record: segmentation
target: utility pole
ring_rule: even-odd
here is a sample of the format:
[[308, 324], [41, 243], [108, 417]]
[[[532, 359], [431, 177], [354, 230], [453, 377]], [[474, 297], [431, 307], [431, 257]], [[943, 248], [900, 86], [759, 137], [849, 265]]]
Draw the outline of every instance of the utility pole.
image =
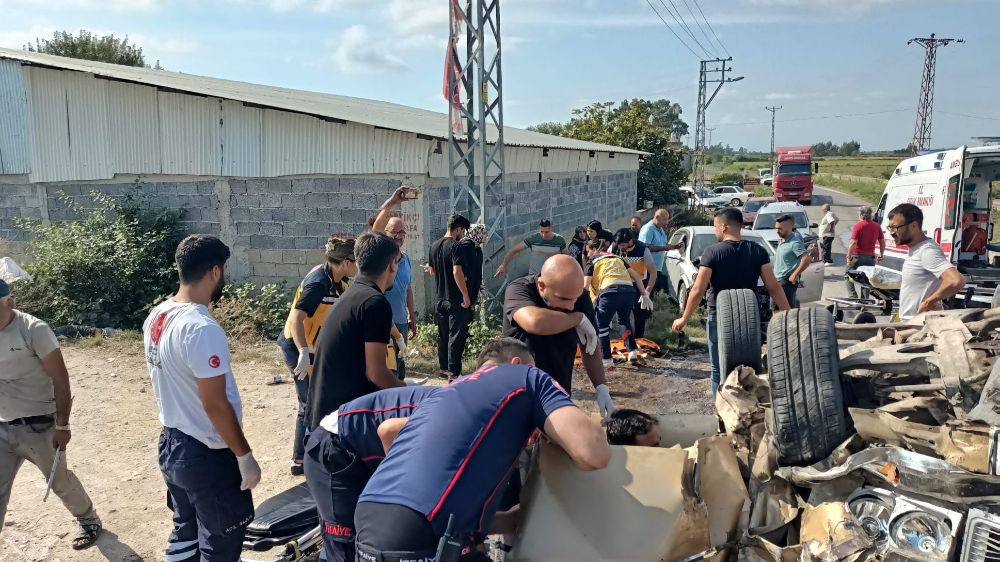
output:
[[[718, 58], [700, 61], [699, 89], [696, 124], [695, 147], [695, 162], [698, 170], [695, 175], [698, 187], [704, 189], [705, 179], [706, 119], [706, 111], [720, 90], [723, 84], [743, 80], [743, 76], [732, 78], [727, 77], [727, 73], [732, 72], [732, 67], [726, 64], [732, 61], [732, 57], [725, 59]], [[710, 97], [707, 92], [708, 84], [717, 84]]]
[[[507, 210], [504, 183], [505, 163], [500, 21], [500, 0], [449, 0], [448, 88], [450, 127], [448, 139], [450, 201], [453, 212], [465, 213], [473, 222], [485, 224], [490, 234], [483, 246], [484, 271], [494, 272], [498, 260], [506, 254], [507, 232]], [[498, 287], [487, 284], [488, 299], [484, 306], [496, 310], [501, 303], [496, 297], [503, 294], [506, 281]], [[464, 48], [459, 46], [463, 38], [465, 43]], [[484, 275], [484, 279], [491, 279], [491, 275]]]
[[939, 46], [945, 46], [953, 42], [964, 43], [964, 39], [939, 39], [932, 33], [929, 38], [914, 38], [908, 41], [907, 45], [917, 43], [925, 48], [925, 59], [922, 82], [912, 145], [912, 154], [915, 155], [922, 151], [930, 148], [934, 90], [936, 67], [936, 51]]
[[782, 106], [775, 106], [767, 107], [764, 108], [772, 113], [771, 134], [770, 148], [771, 158], [771, 165], [773, 170], [774, 159], [775, 145], [775, 124], [776, 112], [782, 108]]
[[707, 145], [710, 149], [713, 146], [712, 141], [712, 132], [717, 129], [715, 128], [707, 128], [708, 136], [708, 141]]

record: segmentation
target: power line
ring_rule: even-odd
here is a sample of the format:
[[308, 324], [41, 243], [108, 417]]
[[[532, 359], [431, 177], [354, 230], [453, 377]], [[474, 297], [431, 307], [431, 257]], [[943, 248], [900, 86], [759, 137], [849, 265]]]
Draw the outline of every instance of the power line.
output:
[[693, 33], [690, 28], [683, 19], [673, 0], [668, 0], [673, 7], [674, 12], [670, 11], [664, 0], [659, 0], [661, 4], [670, 16], [702, 50], [706, 58], [714, 58], [712, 54], [705, 48]]
[[[857, 113], [851, 113], [827, 115], [797, 118], [775, 121], [778, 123], [787, 123], [807, 121], [844, 118], [867, 116], [903, 112], [913, 111], [915, 108], [907, 108], [869, 112]], [[754, 122], [730, 123], [718, 123], [716, 127], [743, 126], [769, 124], [771, 121], [756, 121]]]
[[[711, 44], [711, 39], [700, 22], [695, 15], [693, 10], [691, 7], [689, 0], [682, 0], [687, 10], [691, 16], [691, 19], [695, 22], [702, 34], [705, 38], [708, 45], [715, 49], [714, 45]], [[722, 56], [717, 52], [715, 52], [716, 56]]]
[[671, 33], [696, 59], [700, 58], [698, 54], [685, 42], [681, 38], [673, 29], [662, 16], [652, 3], [651, 0], [646, 0], [650, 7], [657, 16]]
[[978, 115], [938, 110], [938, 113], [975, 119], [989, 120], [994, 121], [1000, 121], [1000, 117], [994, 117]]
[[700, 13], [706, 24], [711, 31], [715, 39], [718, 44], [723, 50], [727, 56], [731, 56], [727, 49], [723, 44], [708, 20], [705, 16], [703, 11], [698, 2], [698, 0], [693, 0]]
[[925, 61], [913, 139], [911, 144], [914, 155], [929, 148], [931, 138], [934, 88], [936, 69], [936, 53], [939, 46], [946, 46], [953, 42], [964, 43], [964, 39], [938, 38], [932, 33], [929, 38], [916, 38], [909, 40], [907, 44], [917, 43], [925, 48]]

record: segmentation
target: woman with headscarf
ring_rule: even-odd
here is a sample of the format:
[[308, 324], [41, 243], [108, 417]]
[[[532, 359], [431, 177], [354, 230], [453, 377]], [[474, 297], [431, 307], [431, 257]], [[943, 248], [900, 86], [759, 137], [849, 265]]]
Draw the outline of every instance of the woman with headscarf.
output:
[[587, 226], [583, 225], [578, 225], [567, 249], [568, 253], [574, 257], [583, 267], [586, 261], [585, 252], [585, 246], [588, 240]]
[[466, 271], [463, 267], [466, 285], [471, 302], [471, 307], [475, 306], [483, 287], [483, 276], [482, 272], [483, 256], [482, 246], [487, 241], [489, 234], [487, 227], [483, 224], [472, 224], [464, 236], [459, 242], [455, 251], [459, 253], [466, 259], [462, 260], [470, 265]]
[[358, 271], [354, 255], [354, 239], [331, 236], [325, 246], [326, 263], [318, 265], [307, 274], [295, 292], [284, 330], [277, 340], [287, 366], [293, 375], [298, 399], [298, 412], [296, 417], [291, 471], [292, 475], [302, 475], [305, 438], [305, 413], [316, 340], [326, 317], [348, 286], [348, 278], [356, 275]]

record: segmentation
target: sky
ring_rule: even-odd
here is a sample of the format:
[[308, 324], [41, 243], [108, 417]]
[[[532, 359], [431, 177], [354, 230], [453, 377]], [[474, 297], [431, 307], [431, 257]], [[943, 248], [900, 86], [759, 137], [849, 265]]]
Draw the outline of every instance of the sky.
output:
[[[966, 39], [938, 50], [932, 146], [942, 148], [968, 143], [973, 136], [1000, 135], [1000, 73], [994, 71], [1000, 52], [1000, 0], [500, 0], [505, 118], [507, 126], [524, 127], [541, 122], [569, 120], [572, 110], [597, 101], [620, 101], [627, 98], [669, 99], [681, 105], [684, 119], [694, 131], [699, 60], [732, 55], [732, 73], [745, 79], [724, 86], [706, 113], [712, 142], [767, 151], [770, 141], [770, 105], [783, 107], [777, 112], [776, 145], [783, 146], [858, 139], [864, 151], [902, 148], [912, 140], [925, 49], [906, 40], [931, 35]], [[292, 88], [375, 99], [444, 112], [448, 108], [441, 94], [447, 26], [447, 0], [0, 0], [0, 46], [16, 48], [61, 29], [125, 35], [142, 47], [149, 63], [157, 60], [168, 70]]]

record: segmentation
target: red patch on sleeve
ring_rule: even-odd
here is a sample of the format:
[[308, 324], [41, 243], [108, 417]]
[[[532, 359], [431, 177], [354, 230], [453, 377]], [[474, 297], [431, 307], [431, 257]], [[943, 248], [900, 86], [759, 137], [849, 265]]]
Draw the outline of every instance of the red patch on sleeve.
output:
[[154, 345], [158, 345], [162, 336], [163, 330], [165, 326], [167, 315], [166, 313], [162, 313], [157, 316], [151, 326], [150, 330], [151, 340]]
[[209, 358], [208, 364], [209, 362], [210, 367], [214, 368], [218, 368], [221, 364], [221, 360], [219, 356], [215, 355], [214, 355]]

